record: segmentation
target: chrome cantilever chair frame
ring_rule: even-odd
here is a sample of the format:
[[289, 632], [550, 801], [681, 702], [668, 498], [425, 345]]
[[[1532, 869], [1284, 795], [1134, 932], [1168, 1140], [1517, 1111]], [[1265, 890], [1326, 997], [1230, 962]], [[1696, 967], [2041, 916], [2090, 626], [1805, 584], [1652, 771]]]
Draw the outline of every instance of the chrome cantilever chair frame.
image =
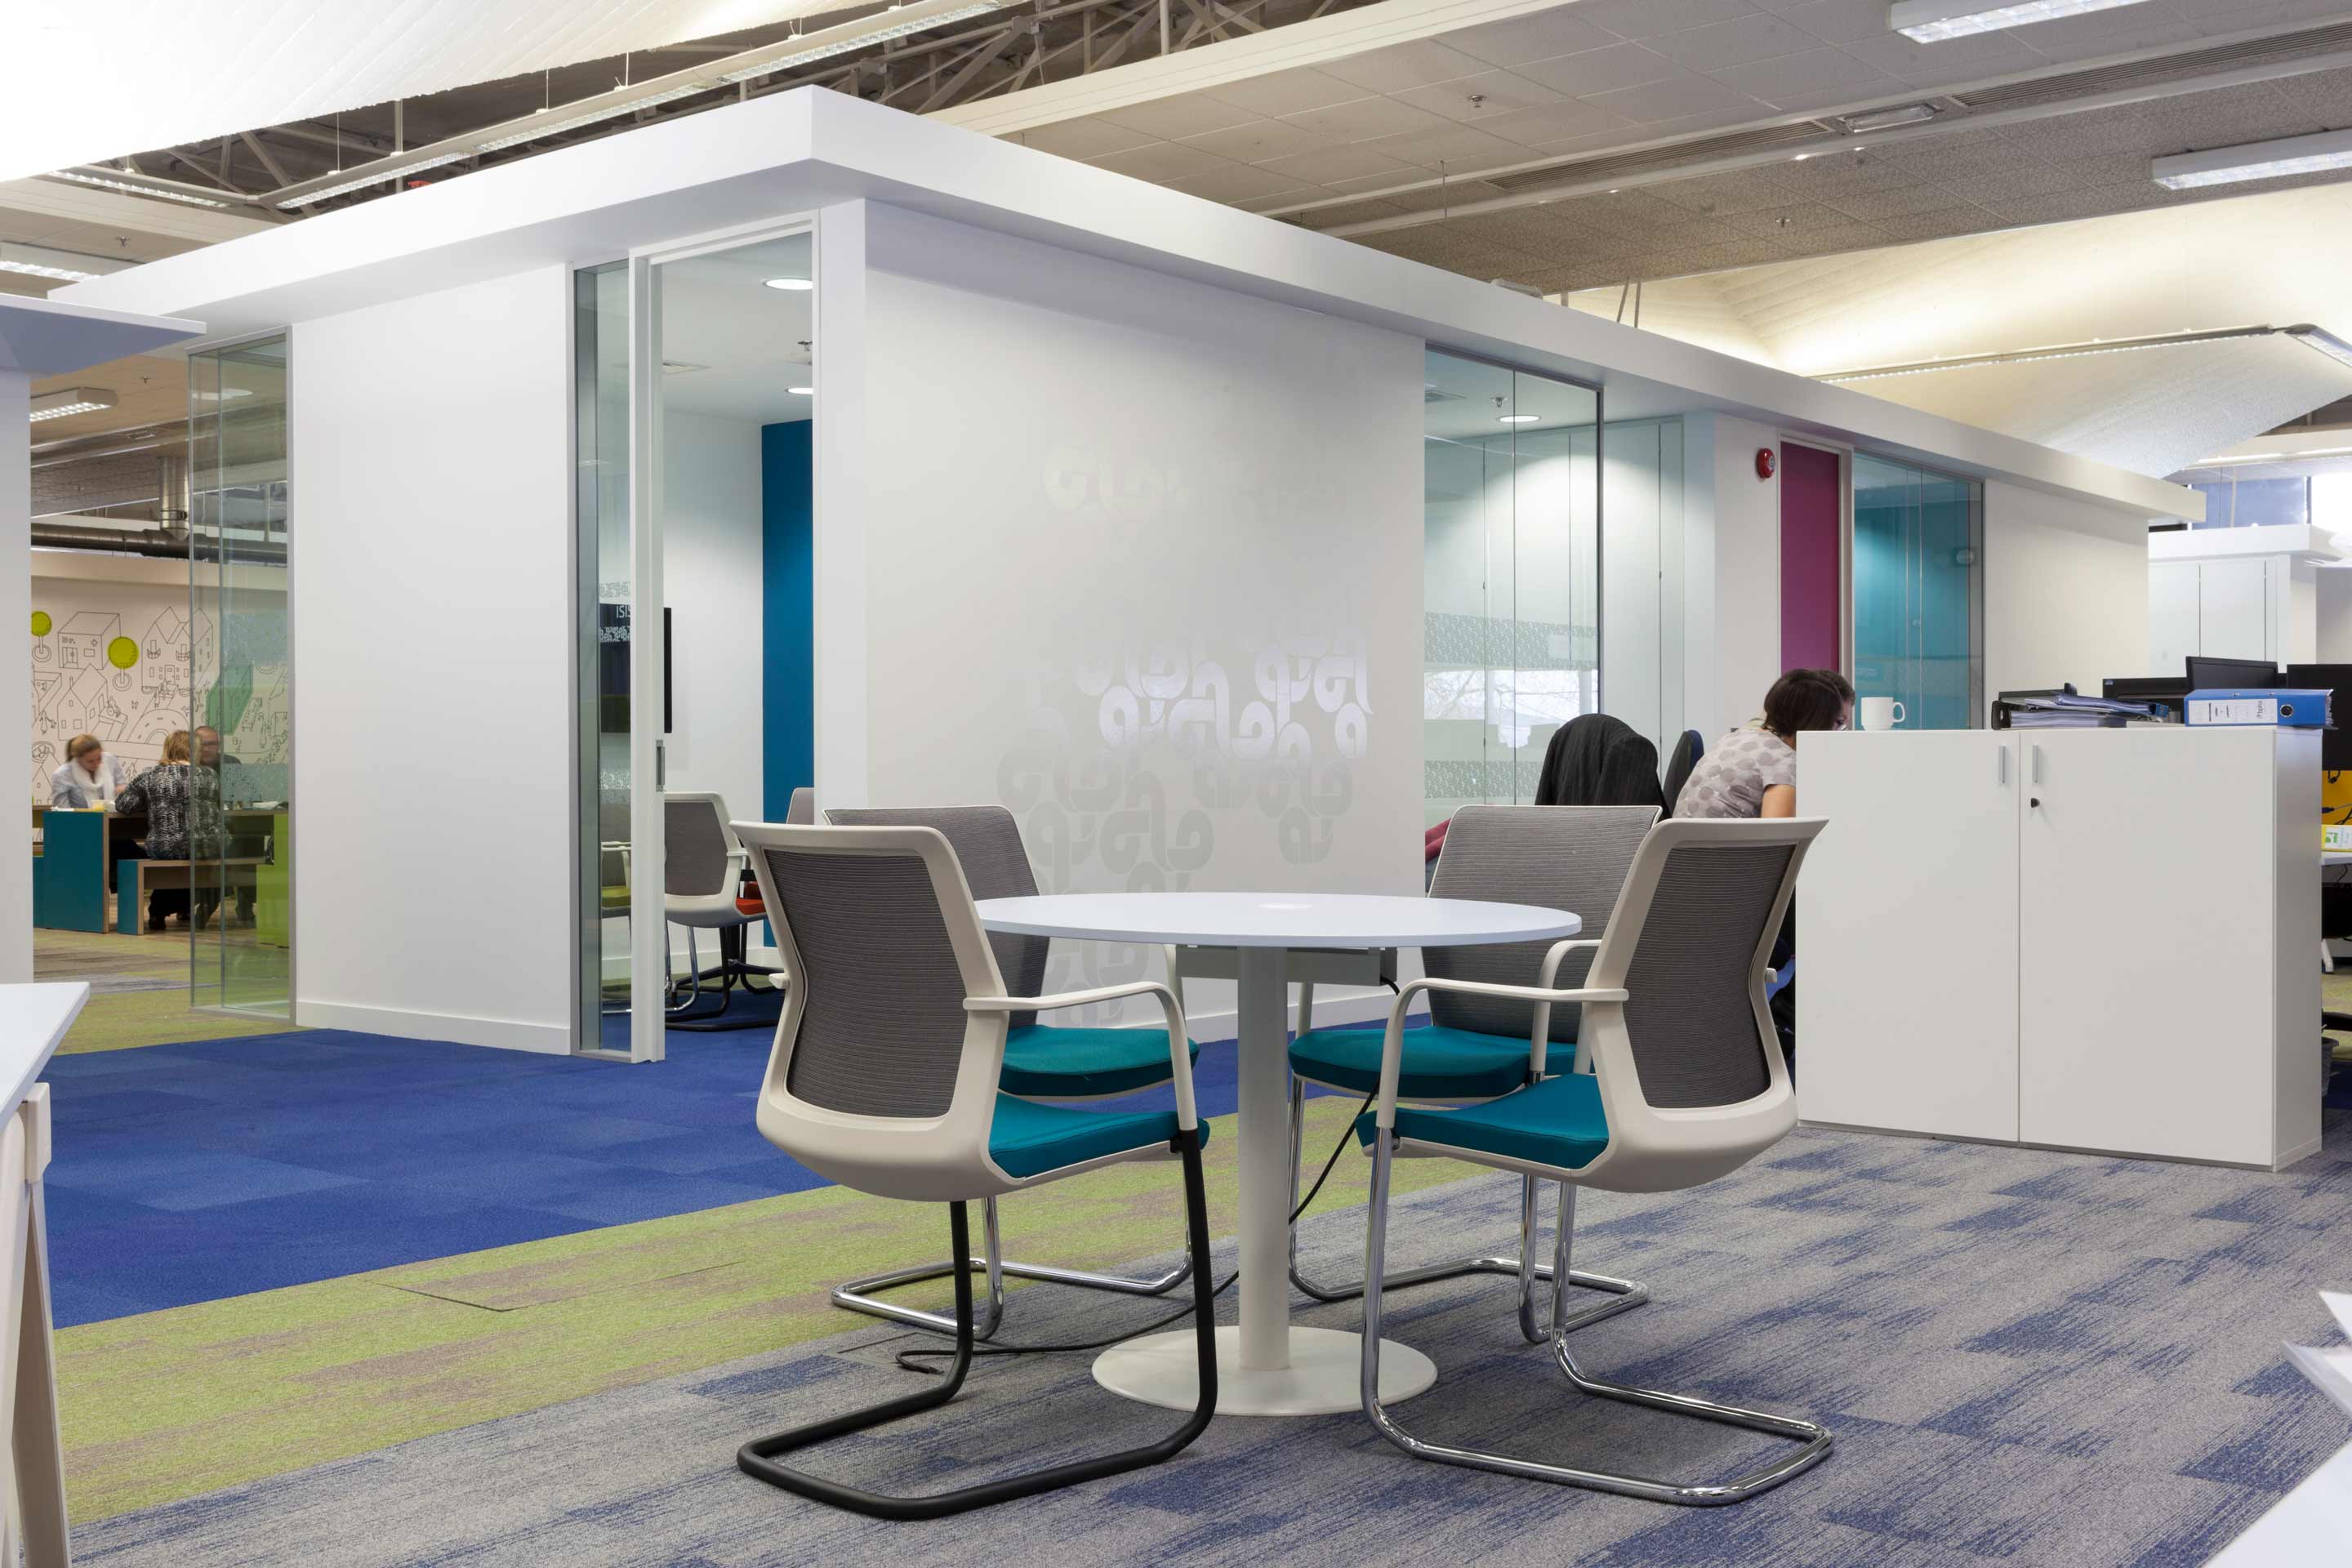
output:
[[[1189, 1256], [1160, 1276], [1142, 1279], [1004, 1259], [997, 1203], [992, 1195], [982, 1202], [982, 1251], [976, 1267], [985, 1276], [987, 1294], [973, 1332], [980, 1341], [991, 1340], [1002, 1325], [1005, 1300], [1003, 1281], [1008, 1277], [1138, 1297], [1164, 1296], [1193, 1274]], [[878, 1292], [971, 1272], [976, 1263], [968, 1258], [961, 1268], [952, 1258], [913, 1265], [847, 1280], [833, 1288], [829, 1299], [833, 1306], [943, 1334], [959, 1332], [955, 1316], [881, 1300]], [[835, 825], [868, 826], [886, 818], [892, 823], [911, 823], [950, 812], [987, 811], [1001, 814], [1017, 843], [1018, 828], [1003, 806], [941, 808], [941, 814], [919, 809], [881, 811], [835, 810], [826, 814]], [[1055, 1097], [1055, 1103], [1082, 1103], [1088, 1097]], [[1035, 892], [1033, 878], [1026, 890]]]
[[[1382, 1285], [1376, 1283], [1363, 1294], [1361, 1402], [1367, 1416], [1387, 1440], [1414, 1458], [1685, 1506], [1717, 1506], [1744, 1500], [1802, 1473], [1829, 1456], [1833, 1436], [1818, 1423], [1686, 1394], [1609, 1382], [1581, 1370], [1567, 1342], [1572, 1326], [1562, 1319], [1571, 1259], [1576, 1185], [1640, 1192], [1682, 1190], [1727, 1174], [1780, 1140], [1796, 1122], [1795, 1098], [1768, 1009], [1766, 959], [1787, 909], [1806, 848], [1824, 825], [1819, 818], [1764, 821], [1671, 820], [1656, 827], [1636, 858], [1587, 986], [1574, 990], [1483, 985], [1486, 993], [1539, 1004], [1578, 1003], [1584, 1008], [1575, 1072], [1594, 1074], [1607, 1127], [1605, 1146], [1580, 1168], [1543, 1167], [1561, 1192], [1552, 1269], [1553, 1322], [1547, 1337], [1554, 1363], [1580, 1393], [1791, 1438], [1799, 1447], [1727, 1481], [1682, 1483], [1429, 1442], [1403, 1429], [1379, 1398]], [[1767, 1081], [1763, 1090], [1738, 1103], [1662, 1110], [1645, 1100], [1626, 1021], [1628, 972], [1671, 856], [1688, 846], [1705, 853], [1709, 846], [1791, 847], [1748, 962], [1747, 991]], [[1384, 1045], [1382, 1079], [1370, 1139], [1372, 1167], [1365, 1278], [1382, 1282], [1392, 1163], [1401, 1152], [1464, 1159], [1537, 1179], [1533, 1161], [1399, 1135], [1395, 1124], [1404, 1013], [1417, 990], [1473, 984], [1423, 979], [1402, 989], [1392, 1009]], [[1541, 1079], [1547, 1029], [1538, 1026], [1530, 1067], [1530, 1083]], [[1521, 1268], [1523, 1327], [1537, 1279], [1531, 1265]]]
[[[1009, 996], [957, 858], [942, 833], [922, 826], [825, 828], [737, 823], [733, 829], [749, 847], [786, 973], [792, 977], [756, 1111], [761, 1134], [821, 1174], [865, 1192], [948, 1205], [956, 1294], [954, 1359], [946, 1376], [924, 1391], [752, 1440], [738, 1449], [738, 1468], [755, 1479], [803, 1497], [874, 1517], [906, 1520], [940, 1518], [1161, 1463], [1190, 1445], [1213, 1418], [1217, 1389], [1216, 1343], [1200, 1128], [1181, 1005], [1171, 989], [1149, 981], [1054, 996]], [[937, 1494], [902, 1497], [878, 1493], [781, 1464], [781, 1456], [938, 1408], [957, 1396], [971, 1364], [974, 1337], [968, 1203], [1114, 1164], [1173, 1157], [1181, 1163], [1190, 1257], [1196, 1260], [1194, 1319], [1199, 1399], [1178, 1429], [1153, 1443]], [[1151, 994], [1164, 1012], [1176, 1105], [1170, 1139], [1091, 1152], [1080, 1142], [1075, 1163], [1024, 1174], [1005, 1170], [993, 1138], [1006, 1033], [1013, 1013]], [[920, 960], [899, 963], [899, 974], [936, 1008], [943, 962], [961, 991], [961, 1042], [950, 1061], [930, 1043], [896, 1057], [901, 1071], [917, 1065], [950, 1089], [943, 1105], [879, 1110], [861, 1102], [907, 1097], [899, 1088], [879, 1094], [858, 1079], [872, 1041], [832, 1020], [813, 1047], [807, 1024], [809, 990], [874, 964], [872, 948], [889, 944], [868, 931], [824, 931], [816, 950], [828, 967], [813, 975], [804, 959], [814, 927], [793, 931], [794, 905], [781, 895], [777, 858], [796, 856], [833, 868], [858, 858], [919, 862], [921, 907], [913, 905], [908, 876], [880, 889], [902, 911], [937, 910], [938, 927], [916, 937]], [[820, 884], [809, 901], [843, 903], [845, 882]], [[795, 1060], [813, 1055], [814, 1088], [798, 1088]], [[889, 917], [866, 910], [867, 927]]]

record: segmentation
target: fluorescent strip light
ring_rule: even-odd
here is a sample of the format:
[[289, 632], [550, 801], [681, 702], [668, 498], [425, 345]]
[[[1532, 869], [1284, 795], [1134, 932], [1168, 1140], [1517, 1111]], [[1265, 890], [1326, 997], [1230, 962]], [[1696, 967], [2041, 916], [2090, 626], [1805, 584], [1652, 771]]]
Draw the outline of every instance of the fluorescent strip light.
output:
[[2352, 130], [2332, 132], [2154, 159], [2150, 174], [2157, 184], [2179, 191], [2352, 167]]
[[1928, 43], [2117, 8], [2147, 0], [2020, 0], [2012, 4], [1987, 5], [1980, 0], [1897, 0], [1890, 16], [1890, 27], [1916, 41]]
[[[806, 38], [822, 40], [785, 51], [754, 65], [724, 73], [719, 79], [730, 83], [745, 81], [944, 25], [989, 14], [1001, 8], [1003, 0], [970, 0], [964, 4], [938, 8], [920, 5], [893, 6], [869, 19], [879, 26], [855, 23], [806, 35]], [[787, 47], [800, 39], [786, 40]]]
[[0, 271], [69, 282], [90, 281], [133, 264], [126, 259], [89, 257], [72, 252], [0, 242]]
[[278, 201], [276, 205], [283, 211], [320, 202], [374, 184], [455, 163], [472, 155], [469, 152], [458, 151], [367, 174], [320, 189], [313, 190]]
[[523, 131], [479, 144], [474, 151], [486, 153], [505, 149], [616, 118], [667, 102], [713, 90], [714, 83], [690, 82], [664, 91], [541, 123], [532, 122]]
[[34, 422], [110, 409], [116, 405], [117, 398], [111, 392], [91, 387], [74, 387], [37, 395], [30, 400], [29, 419]]
[[2260, 326], [2166, 336], [2059, 345], [1908, 363], [1869, 367], [1816, 375], [1813, 379], [1827, 382], [1848, 383], [1947, 371], [2136, 352], [2284, 334], [2301, 337], [2304, 332], [2318, 332], [2316, 328], [2281, 329]]
[[1937, 117], [1937, 109], [1930, 102], [1918, 102], [1851, 113], [1838, 117], [1840, 124], [1850, 133], [1864, 133], [1930, 122]]
[[192, 193], [87, 174], [77, 170], [52, 171], [47, 177], [138, 195], [209, 208], [226, 208], [229, 203]]
[[2352, 446], [2303, 449], [2285, 453], [2213, 457], [2187, 465], [2183, 471], [2210, 468], [2251, 465], [2284, 465], [2308, 458], [2352, 455]]

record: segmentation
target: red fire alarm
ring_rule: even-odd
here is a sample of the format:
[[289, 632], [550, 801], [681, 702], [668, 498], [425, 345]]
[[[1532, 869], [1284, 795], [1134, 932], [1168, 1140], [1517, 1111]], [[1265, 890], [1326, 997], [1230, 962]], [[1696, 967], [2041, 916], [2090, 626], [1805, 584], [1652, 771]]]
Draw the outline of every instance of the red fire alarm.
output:
[[1757, 449], [1755, 457], [1755, 470], [1759, 479], [1770, 479], [1776, 471], [1777, 460], [1774, 453], [1769, 447]]

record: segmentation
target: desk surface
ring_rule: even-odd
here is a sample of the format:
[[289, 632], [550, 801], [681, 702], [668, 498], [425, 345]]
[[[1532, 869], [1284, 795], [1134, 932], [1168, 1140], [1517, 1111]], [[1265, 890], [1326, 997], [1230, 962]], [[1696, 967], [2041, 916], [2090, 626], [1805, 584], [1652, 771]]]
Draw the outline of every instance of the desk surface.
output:
[[0, 1089], [6, 1097], [0, 1100], [0, 1114], [20, 1103], [46, 1067], [90, 994], [87, 982], [0, 984]]

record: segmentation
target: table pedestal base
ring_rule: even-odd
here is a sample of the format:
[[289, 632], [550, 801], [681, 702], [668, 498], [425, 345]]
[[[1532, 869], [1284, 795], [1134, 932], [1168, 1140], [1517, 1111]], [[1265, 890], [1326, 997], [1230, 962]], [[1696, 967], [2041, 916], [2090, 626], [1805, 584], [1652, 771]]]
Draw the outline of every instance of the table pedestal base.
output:
[[[1218, 1328], [1218, 1415], [1299, 1416], [1338, 1414], [1360, 1410], [1360, 1335], [1351, 1332], [1293, 1325], [1288, 1331], [1290, 1366], [1277, 1370], [1247, 1370], [1240, 1365], [1239, 1330], [1234, 1327]], [[1192, 1330], [1139, 1337], [1107, 1351], [1093, 1364], [1096, 1382], [1112, 1392], [1150, 1405], [1189, 1412], [1197, 1406], [1196, 1348]], [[1384, 1405], [1404, 1400], [1427, 1390], [1435, 1381], [1435, 1367], [1426, 1355], [1391, 1340], [1381, 1342], [1381, 1394]]]

